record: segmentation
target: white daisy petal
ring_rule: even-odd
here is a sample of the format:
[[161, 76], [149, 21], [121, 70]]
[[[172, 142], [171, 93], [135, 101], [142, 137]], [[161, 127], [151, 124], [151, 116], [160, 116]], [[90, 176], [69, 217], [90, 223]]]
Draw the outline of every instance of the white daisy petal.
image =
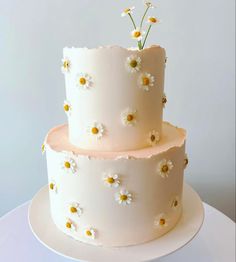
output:
[[133, 7], [131, 7], [124, 9], [121, 15], [123, 17], [127, 16], [129, 14], [133, 14], [133, 10], [135, 9], [134, 5]]
[[160, 161], [158, 165], [158, 170], [157, 170], [159, 175], [163, 178], [168, 178], [169, 175], [174, 166], [173, 165], [172, 161], [170, 160], [169, 160], [164, 159]]
[[154, 130], [152, 131], [148, 134], [148, 138], [147, 141], [149, 145], [153, 146], [157, 145], [160, 140], [160, 136], [158, 132]]
[[86, 227], [84, 230], [84, 235], [86, 238], [95, 239], [96, 235], [95, 229], [94, 229], [91, 227]]
[[77, 165], [74, 159], [70, 158], [66, 156], [62, 162], [61, 165], [62, 169], [68, 173], [72, 173], [72, 174], [76, 173], [77, 169]]
[[71, 63], [69, 59], [68, 58], [64, 58], [62, 60], [62, 64], [61, 69], [62, 73], [65, 73], [63, 74], [70, 72], [71, 67]]
[[138, 80], [138, 84], [140, 88], [141, 88], [145, 91], [149, 91], [150, 87], [153, 87], [154, 86], [155, 78], [155, 77], [148, 73], [145, 73], [141, 74]]
[[127, 108], [126, 110], [121, 113], [121, 118], [123, 125], [128, 126], [134, 126], [136, 124], [137, 120], [137, 111], [130, 108]]
[[70, 102], [66, 100], [65, 99], [63, 106], [63, 108], [65, 112], [67, 115], [67, 116], [71, 116], [72, 107]]
[[143, 37], [145, 34], [146, 33], [138, 28], [137, 28], [131, 32], [131, 35], [134, 40], [141, 41]]
[[119, 178], [118, 180], [119, 176], [117, 174], [105, 173], [103, 176], [103, 181], [105, 186], [110, 187], [116, 188], [119, 187], [120, 183]]
[[90, 124], [87, 128], [87, 133], [92, 137], [97, 138], [95, 139], [100, 139], [104, 136], [105, 132], [105, 128], [103, 124], [96, 122], [94, 122]]
[[81, 87], [85, 89], [88, 89], [92, 87], [93, 86], [92, 77], [90, 76], [86, 73], [81, 73], [77, 75], [76, 78], [76, 85], [77, 87]]
[[130, 73], [135, 73], [139, 71], [140, 71], [141, 67], [141, 58], [136, 55], [133, 55], [129, 56], [126, 60], [126, 64], [125, 62], [126, 68]]
[[123, 189], [122, 189], [117, 193], [115, 195], [115, 199], [119, 204], [123, 205], [127, 205], [131, 204], [132, 200], [132, 196], [127, 190]]

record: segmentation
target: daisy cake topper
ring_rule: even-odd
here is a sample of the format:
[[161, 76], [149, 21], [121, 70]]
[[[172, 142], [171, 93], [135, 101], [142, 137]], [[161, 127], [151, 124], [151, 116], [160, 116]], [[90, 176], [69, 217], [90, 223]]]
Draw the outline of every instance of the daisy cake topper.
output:
[[[135, 8], [135, 6], [124, 9], [121, 15], [123, 17], [124, 17], [128, 16], [130, 19], [132, 23], [134, 29], [133, 30], [131, 33], [131, 37], [135, 40], [137, 41], [139, 50], [140, 50], [144, 49], [146, 42], [151, 30], [152, 26], [156, 24], [160, 23], [160, 20], [154, 16], [151, 16], [147, 17], [149, 10], [155, 8], [151, 1], [144, 0], [146, 1], [143, 1], [145, 8], [145, 10], [140, 22], [139, 27], [137, 24], [134, 19], [133, 15]], [[147, 31], [144, 31], [144, 25], [146, 19], [147, 28], [146, 26]]]

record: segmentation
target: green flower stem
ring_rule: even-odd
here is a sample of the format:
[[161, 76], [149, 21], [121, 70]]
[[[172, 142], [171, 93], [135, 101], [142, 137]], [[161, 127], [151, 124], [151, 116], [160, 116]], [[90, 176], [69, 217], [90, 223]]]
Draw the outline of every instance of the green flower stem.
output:
[[145, 11], [140, 24], [140, 31], [142, 29], [143, 23], [148, 11], [150, 7], [151, 6], [148, 6]]
[[[135, 22], [131, 14], [130, 13], [128, 14], [131, 20], [135, 30], [137, 29]], [[138, 41], [138, 47], [140, 51], [142, 48], [142, 42], [140, 41]]]
[[143, 49], [146, 43], [147, 38], [149, 34], [152, 27], [152, 25], [149, 26], [149, 27], [146, 35], [143, 43], [142, 48]]

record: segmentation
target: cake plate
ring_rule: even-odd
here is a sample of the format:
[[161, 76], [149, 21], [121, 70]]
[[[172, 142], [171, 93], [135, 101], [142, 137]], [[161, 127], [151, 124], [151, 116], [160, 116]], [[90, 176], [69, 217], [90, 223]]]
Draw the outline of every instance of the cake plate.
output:
[[80, 261], [106, 262], [110, 261], [114, 262], [127, 261], [131, 262], [150, 261], [169, 254], [179, 249], [191, 241], [201, 228], [204, 218], [204, 211], [202, 201], [198, 195], [189, 185], [185, 184], [183, 194], [183, 213], [181, 218], [176, 227], [163, 236], [155, 240], [142, 244], [133, 246], [112, 248], [100, 247], [86, 244], [76, 240], [59, 231], [53, 222], [50, 215], [49, 197], [48, 186], [43, 187], [35, 196], [30, 204], [28, 216], [30, 226], [32, 231], [35, 236], [41, 243], [54, 252], [62, 256], [75, 260]]

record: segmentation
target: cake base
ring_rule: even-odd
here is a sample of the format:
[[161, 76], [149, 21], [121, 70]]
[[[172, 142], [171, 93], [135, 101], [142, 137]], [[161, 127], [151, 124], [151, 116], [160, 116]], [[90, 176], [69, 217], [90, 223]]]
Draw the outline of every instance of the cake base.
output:
[[176, 227], [163, 236], [157, 239], [140, 245], [115, 248], [96, 247], [96, 246], [86, 244], [75, 240], [58, 230], [56, 226], [51, 219], [49, 201], [48, 186], [43, 187], [34, 197], [29, 208], [29, 213], [28, 215], [30, 227], [34, 235], [41, 243], [54, 252], [65, 257], [81, 261], [104, 261], [102, 262], [111, 261], [115, 262], [122, 261], [147, 261], [159, 258], [175, 251], [182, 247], [192, 240], [199, 231], [202, 225], [204, 218], [204, 211], [202, 201], [198, 195], [190, 186], [185, 184], [183, 194], [183, 213], [181, 218]]

